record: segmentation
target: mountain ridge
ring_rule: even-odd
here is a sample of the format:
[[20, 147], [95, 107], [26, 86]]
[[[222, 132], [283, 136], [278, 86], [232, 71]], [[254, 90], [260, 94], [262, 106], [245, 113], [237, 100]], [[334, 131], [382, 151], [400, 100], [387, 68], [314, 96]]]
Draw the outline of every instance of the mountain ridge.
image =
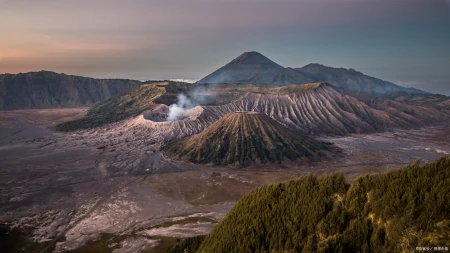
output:
[[392, 92], [423, 93], [429, 93], [413, 88], [408, 88], [370, 76], [366, 75], [361, 72], [351, 68], [350, 69], [330, 67], [316, 63], [311, 63], [295, 70], [297, 70], [306, 72], [316, 76], [319, 81], [328, 82], [340, 87], [367, 93], [380, 93], [380, 94]]
[[0, 74], [0, 110], [4, 110], [36, 108], [70, 107], [92, 105], [123, 93], [142, 84], [140, 81], [125, 79], [101, 79], [91, 78], [73, 75], [62, 74], [50, 71], [40, 71], [36, 72], [31, 72], [15, 74]]
[[[389, 131], [393, 129], [407, 129], [442, 124], [449, 121], [450, 109], [446, 104], [449, 100], [442, 100], [436, 107], [429, 103], [419, 104], [394, 100], [337, 87], [327, 83], [320, 82], [310, 84], [277, 86], [255, 85], [221, 84], [216, 86], [214, 94], [207, 100], [213, 103], [203, 104], [199, 103], [203, 110], [196, 120], [178, 120], [171, 124], [161, 123], [160, 127], [175, 127], [177, 135], [184, 136], [198, 133], [227, 114], [238, 111], [255, 111], [269, 116], [290, 129], [298, 131], [304, 134], [340, 136], [355, 133], [368, 133]], [[183, 93], [187, 95], [193, 90], [203, 89], [209, 85], [190, 85], [183, 83], [168, 82], [167, 85], [156, 84], [161, 90], [161, 96], [155, 97], [145, 97], [144, 101], [139, 101], [144, 98], [134, 90], [117, 97], [98, 104], [95, 108], [104, 108], [100, 110], [92, 108], [86, 117], [76, 122], [84, 122], [84, 126], [74, 122], [63, 123], [61, 130], [70, 131], [100, 126], [138, 115], [151, 108], [143, 107], [137, 104], [163, 104], [167, 107], [177, 102], [177, 94]], [[160, 116], [167, 119], [168, 114]], [[112, 117], [107, 115], [117, 115]]]
[[285, 68], [259, 53], [253, 51], [251, 52], [245, 52], [227, 64], [201, 79], [196, 83], [203, 83], [216, 84], [220, 83], [255, 84], [270, 84], [281, 85], [300, 84], [316, 82], [327, 82], [339, 87], [345, 88], [367, 93], [381, 94], [400, 91], [410, 93], [428, 93], [414, 88], [408, 88], [386, 81], [366, 75], [354, 69], [337, 68], [329, 67], [316, 63], [311, 63], [299, 68], [293, 68], [287, 67]]
[[[197, 82], [203, 85], [225, 83], [243, 85], [272, 85], [281, 86], [322, 82], [326, 82], [338, 87], [376, 95], [383, 95], [398, 92], [404, 92], [410, 94], [430, 94], [417, 89], [403, 87], [377, 78], [368, 76], [354, 69], [334, 68], [315, 63], [308, 64], [300, 68], [283, 67], [258, 52], [250, 51], [240, 55], [224, 66]], [[90, 106], [116, 96], [144, 83], [149, 83], [150, 81], [144, 82], [128, 79], [120, 79], [116, 78], [104, 79], [93, 78], [41, 70], [43, 71], [14, 74], [0, 74], [0, 110], [5, 110], [39, 108], [48, 108]], [[448, 108], [448, 103], [442, 105], [443, 108]]]

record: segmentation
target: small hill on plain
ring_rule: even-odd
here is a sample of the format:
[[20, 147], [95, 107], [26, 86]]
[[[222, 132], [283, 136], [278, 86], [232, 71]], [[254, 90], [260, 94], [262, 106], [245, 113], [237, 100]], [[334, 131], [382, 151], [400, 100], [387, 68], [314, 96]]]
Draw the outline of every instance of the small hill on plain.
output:
[[200, 133], [185, 139], [173, 141], [164, 147], [165, 152], [171, 157], [196, 163], [223, 165], [234, 164], [247, 165], [253, 163], [268, 163], [266, 162], [279, 163], [286, 159], [293, 160], [300, 158], [312, 158], [319, 155], [326, 156], [322, 151], [329, 149], [328, 145], [314, 140], [303, 135], [298, 132], [288, 129], [273, 119], [264, 114], [248, 112], [234, 112], [226, 115]]

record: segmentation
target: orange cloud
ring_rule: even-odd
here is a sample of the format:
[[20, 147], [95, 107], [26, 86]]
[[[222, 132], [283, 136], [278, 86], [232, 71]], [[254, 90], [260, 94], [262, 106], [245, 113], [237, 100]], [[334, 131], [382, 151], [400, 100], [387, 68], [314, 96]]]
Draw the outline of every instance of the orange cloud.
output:
[[117, 44], [92, 43], [59, 43], [58, 48], [63, 50], [82, 51], [100, 52], [103, 51], [124, 51], [136, 49], [137, 48], [129, 45]]
[[7, 49], [0, 49], [0, 59], [15, 58], [26, 58], [31, 56], [31, 53], [23, 50], [6, 48]]

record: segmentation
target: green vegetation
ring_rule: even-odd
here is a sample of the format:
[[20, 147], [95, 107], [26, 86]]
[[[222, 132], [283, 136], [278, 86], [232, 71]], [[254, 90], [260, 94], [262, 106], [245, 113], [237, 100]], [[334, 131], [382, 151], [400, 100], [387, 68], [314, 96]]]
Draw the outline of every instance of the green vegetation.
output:
[[152, 227], [150, 228], [156, 228], [169, 227], [175, 225], [180, 225], [191, 224], [201, 222], [207, 222], [216, 223], [217, 221], [207, 217], [188, 217], [181, 220], [169, 221], [163, 223]]
[[107, 252], [111, 252], [115, 249], [121, 248], [119, 243], [127, 237], [125, 236], [116, 236], [112, 234], [102, 234], [100, 239], [86, 244], [86, 245], [71, 251], [66, 252], [69, 253], [90, 253]]
[[[116, 249], [122, 248], [121, 247], [120, 243], [128, 238], [136, 236], [134, 235], [122, 235], [118, 236], [113, 234], [108, 234], [106, 233], [101, 235], [99, 239], [88, 243], [81, 247], [71, 251], [66, 251], [66, 253], [91, 253], [112, 252]], [[144, 252], [153, 253], [164, 253], [168, 251], [168, 249], [175, 245], [179, 242], [179, 239], [171, 237], [151, 236], [147, 239], [158, 240], [158, 244]]]
[[169, 248], [173, 247], [172, 246], [177, 244], [179, 240], [180, 239], [172, 237], [156, 236], [152, 236], [154, 237], [149, 237], [147, 238], [158, 240], [158, 244], [150, 249], [148, 252], [149, 253], [164, 253], [168, 252]]
[[0, 243], [1, 247], [0, 251], [3, 252], [19, 253], [23, 252], [29, 253], [40, 252], [46, 248], [48, 244], [48, 242], [39, 243], [34, 241], [30, 239], [31, 235], [31, 231], [27, 231], [22, 229], [12, 228], [8, 225], [4, 224], [0, 224]]
[[168, 253], [187, 253], [196, 252], [205, 238], [207, 237], [203, 235], [200, 236], [197, 236], [179, 240], [178, 239], [177, 243], [169, 248]]
[[61, 131], [73, 131], [81, 129], [85, 129], [103, 126], [109, 123], [115, 122], [126, 119], [133, 116], [136, 116], [147, 110], [153, 109], [156, 105], [153, 101], [166, 92], [164, 88], [155, 84], [144, 84], [121, 96], [117, 96], [97, 105], [90, 109], [85, 117], [71, 121], [62, 123], [56, 126], [56, 130]]
[[[160, 236], [150, 236], [149, 239], [158, 240], [158, 245], [148, 250], [149, 253], [167, 252], [171, 253], [200, 252], [360, 252], [414, 252], [415, 247], [448, 247], [450, 242], [450, 163], [450, 156], [444, 156], [429, 164], [414, 163], [402, 169], [381, 174], [373, 174], [360, 177], [351, 184], [347, 183], [343, 173], [337, 173], [320, 177], [309, 174], [288, 182], [275, 184], [258, 188], [238, 202], [222, 221], [214, 228], [208, 236], [198, 236], [182, 239]], [[49, 243], [36, 243], [31, 240], [31, 233], [4, 225], [0, 225], [0, 243], [3, 252], [41, 252]], [[110, 252], [120, 247], [120, 242], [137, 234], [125, 235], [102, 234], [100, 238], [70, 252]], [[182, 220], [163, 223], [154, 227], [166, 227], [177, 224], [185, 224], [212, 220], [202, 217], [189, 217]], [[53, 250], [53, 246], [45, 250], [49, 252]]]
[[450, 246], [450, 159], [447, 155], [434, 162], [422, 165], [416, 162], [402, 169], [382, 174], [361, 176], [350, 185], [346, 182], [343, 173], [327, 175], [319, 179], [311, 174], [284, 184], [276, 184], [256, 189], [237, 203], [227, 215], [212, 231], [202, 243], [198, 252], [412, 252], [417, 246]]

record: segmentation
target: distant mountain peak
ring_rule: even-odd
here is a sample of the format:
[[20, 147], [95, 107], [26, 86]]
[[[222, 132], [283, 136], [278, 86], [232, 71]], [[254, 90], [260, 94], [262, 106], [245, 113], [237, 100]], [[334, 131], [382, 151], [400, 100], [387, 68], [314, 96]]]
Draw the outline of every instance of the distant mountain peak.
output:
[[376, 93], [380, 94], [398, 91], [403, 91], [409, 93], [426, 93], [420, 90], [407, 88], [366, 75], [352, 68], [340, 68], [330, 67], [317, 63], [312, 63], [300, 68], [285, 68], [274, 62], [260, 53], [255, 51], [249, 51], [242, 54], [224, 66], [218, 69], [200, 80], [196, 83], [207, 83], [211, 84], [224, 83], [251, 84], [266, 84], [281, 85], [302, 84], [318, 82], [327, 82], [335, 86], [367, 93]]
[[272, 83], [273, 79], [276, 78], [277, 71], [283, 71], [285, 68], [274, 62], [265, 56], [255, 51], [250, 51], [242, 54], [227, 64], [197, 82], [198, 83], [268, 83]]
[[230, 62], [229, 64], [256, 64], [273, 65], [273, 66], [278, 68], [282, 68], [283, 67], [279, 65], [260, 53], [255, 51], [251, 51], [249, 52], [245, 52]]
[[324, 67], [324, 65], [323, 64], [315, 63], [310, 63], [304, 66], [305, 67], [311, 67], [315, 66], [320, 67]]

